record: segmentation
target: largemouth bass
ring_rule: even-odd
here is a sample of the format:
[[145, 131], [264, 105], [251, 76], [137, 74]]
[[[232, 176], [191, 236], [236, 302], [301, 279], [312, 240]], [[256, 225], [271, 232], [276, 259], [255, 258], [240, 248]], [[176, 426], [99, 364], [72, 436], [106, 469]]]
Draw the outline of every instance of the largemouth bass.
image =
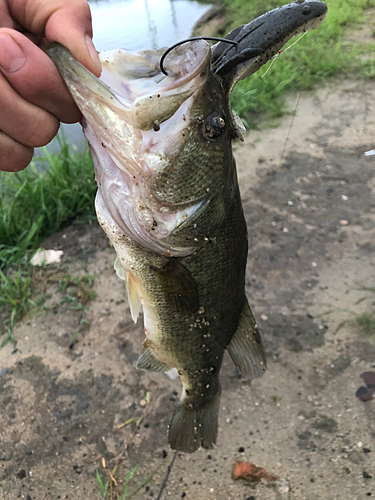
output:
[[261, 375], [267, 368], [264, 347], [244, 291], [247, 250], [247, 230], [242, 208], [231, 141], [241, 135], [241, 128], [230, 104], [230, 93], [236, 82], [252, 73], [277, 53], [290, 37], [319, 25], [326, 13], [325, 3], [315, 0], [297, 2], [273, 11], [232, 32], [228, 37], [238, 42], [237, 49], [221, 42], [212, 48], [203, 40], [189, 42], [173, 50], [165, 60], [166, 76], [161, 72], [159, 62], [164, 50], [142, 52], [133, 54], [121, 49], [100, 54], [103, 70], [100, 80], [87, 71], [61, 46], [52, 47], [49, 52], [83, 115], [82, 126], [93, 156], [97, 183], [96, 209], [99, 222], [113, 244], [117, 255], [115, 266], [117, 272], [125, 281], [132, 317], [136, 321], [142, 305], [146, 340], [136, 367], [163, 372], [176, 368], [183, 384], [182, 396], [176, 406], [169, 430], [169, 441], [172, 449], [193, 453], [198, 447], [210, 448], [216, 443], [220, 394], [219, 373], [226, 348], [243, 376], [252, 379]]

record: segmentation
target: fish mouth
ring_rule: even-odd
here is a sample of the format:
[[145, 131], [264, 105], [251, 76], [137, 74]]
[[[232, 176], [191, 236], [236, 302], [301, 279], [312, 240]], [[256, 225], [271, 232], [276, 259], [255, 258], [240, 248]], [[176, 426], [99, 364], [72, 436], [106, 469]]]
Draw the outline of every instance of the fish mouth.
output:
[[185, 48], [181, 48], [168, 59], [166, 63], [168, 74], [162, 73], [160, 67], [160, 59], [165, 49], [134, 54], [119, 50], [100, 53], [100, 56], [103, 70], [101, 78], [112, 90], [124, 105], [131, 108], [133, 127], [142, 130], [148, 130], [170, 118], [185, 100], [191, 96], [206, 81], [210, 60], [210, 50], [208, 44], [202, 40], [197, 43], [191, 43]]
[[[100, 120], [100, 112], [104, 112], [107, 128], [111, 113], [99, 109], [102, 107], [112, 111], [135, 129], [147, 131], [154, 127], [155, 122], [159, 124], [169, 119], [183, 103], [187, 99], [203, 85], [206, 79], [210, 63], [210, 48], [206, 41], [200, 40], [190, 43], [182, 48], [178, 47], [166, 58], [165, 65], [169, 75], [162, 74], [159, 62], [165, 49], [154, 51], [146, 51], [134, 54], [122, 49], [99, 53], [103, 71], [99, 80], [72, 57], [69, 51], [59, 44], [54, 44], [46, 51], [58, 68], [73, 97], [87, 120], [93, 119]], [[95, 99], [95, 106], [89, 105]]]
[[[169, 75], [162, 74], [159, 62], [164, 49], [156, 51], [146, 51], [134, 54], [124, 50], [107, 51], [100, 54], [103, 70], [100, 79], [91, 73], [76, 60], [65, 47], [58, 44], [51, 45], [47, 52], [57, 67], [84, 118], [82, 123], [85, 135], [91, 145], [94, 139], [100, 142], [119, 169], [133, 177], [159, 169], [154, 160], [150, 166], [140, 158], [145, 149], [151, 149], [161, 157], [176, 154], [180, 143], [176, 144], [173, 138], [178, 134], [182, 138], [181, 129], [189, 125], [189, 111], [192, 101], [206, 81], [210, 66], [210, 48], [207, 42], [199, 40], [177, 48], [164, 61]], [[184, 121], [177, 120], [179, 111], [183, 110]], [[164, 123], [162, 132], [155, 136], [154, 132], [159, 130]], [[177, 115], [172, 125], [170, 119], [173, 115]]]

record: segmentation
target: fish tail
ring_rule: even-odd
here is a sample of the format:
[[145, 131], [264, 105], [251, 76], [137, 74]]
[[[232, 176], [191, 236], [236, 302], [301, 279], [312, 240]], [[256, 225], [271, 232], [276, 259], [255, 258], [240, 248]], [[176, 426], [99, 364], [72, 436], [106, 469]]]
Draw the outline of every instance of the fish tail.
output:
[[195, 409], [193, 405], [189, 405], [183, 398], [176, 406], [169, 429], [169, 442], [172, 449], [188, 453], [193, 453], [201, 446], [206, 449], [212, 448], [216, 443], [218, 428], [218, 415], [220, 404], [221, 387], [219, 386], [216, 394], [202, 407]]

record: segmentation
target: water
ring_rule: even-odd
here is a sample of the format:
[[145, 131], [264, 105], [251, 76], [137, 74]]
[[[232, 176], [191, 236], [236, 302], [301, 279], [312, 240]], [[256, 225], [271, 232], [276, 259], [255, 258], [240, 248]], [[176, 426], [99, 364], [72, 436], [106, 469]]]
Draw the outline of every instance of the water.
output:
[[156, 49], [170, 46], [178, 41], [189, 37], [196, 22], [210, 7], [194, 1], [182, 0], [127, 0], [123, 1], [109, 0], [90, 1], [94, 32], [94, 44], [99, 51], [117, 48], [124, 48], [131, 51], [136, 51], [148, 49]]
[[[94, 36], [93, 41], [98, 51], [122, 48], [133, 51], [166, 47], [190, 36], [194, 26], [201, 16], [210, 9], [210, 5], [204, 5], [195, 1], [183, 0], [91, 0], [90, 5], [92, 15]], [[83, 141], [83, 137], [79, 123], [72, 125], [63, 125], [64, 133], [68, 143], [77, 145]], [[48, 146], [52, 151], [58, 149], [58, 142], [54, 139]]]

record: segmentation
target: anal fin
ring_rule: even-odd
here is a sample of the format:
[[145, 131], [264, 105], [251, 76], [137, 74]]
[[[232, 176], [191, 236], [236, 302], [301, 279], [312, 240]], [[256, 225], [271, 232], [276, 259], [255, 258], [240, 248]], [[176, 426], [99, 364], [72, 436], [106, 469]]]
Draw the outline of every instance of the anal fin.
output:
[[170, 367], [164, 363], [159, 361], [155, 357], [152, 353], [149, 347], [145, 347], [142, 353], [138, 359], [136, 365], [136, 369], [144, 369], [149, 371], [160, 372], [167, 372], [171, 370], [171, 367]]
[[243, 378], [248, 379], [256, 378], [262, 375], [266, 370], [266, 360], [264, 348], [261, 337], [258, 330], [256, 322], [246, 298], [245, 303], [242, 311], [237, 329], [227, 347], [229, 353], [233, 361], [240, 371]]

